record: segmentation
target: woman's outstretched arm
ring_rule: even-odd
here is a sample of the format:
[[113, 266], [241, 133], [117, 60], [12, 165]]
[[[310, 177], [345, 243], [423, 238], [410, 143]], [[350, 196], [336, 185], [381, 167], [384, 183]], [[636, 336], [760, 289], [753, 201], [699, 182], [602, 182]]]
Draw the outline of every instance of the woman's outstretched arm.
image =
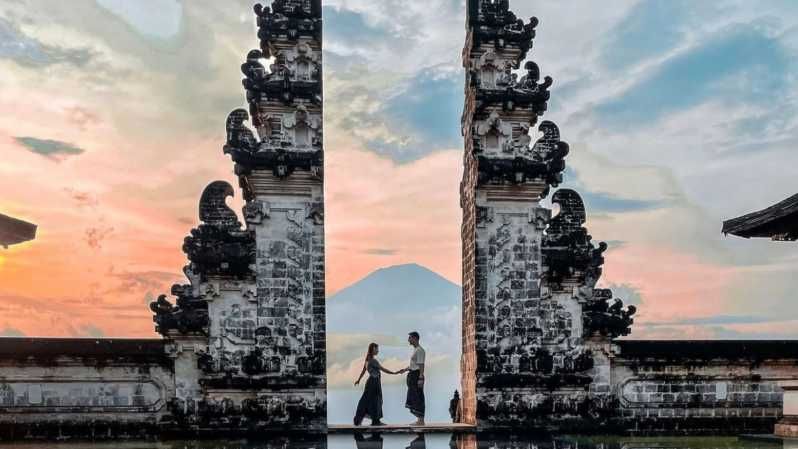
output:
[[385, 368], [378, 362], [377, 361], [378, 368], [382, 371], [388, 374], [398, 374], [398, 371], [391, 371]]
[[360, 382], [363, 376], [366, 371], [366, 364], [364, 363], [363, 367], [359, 376], [358, 375], [358, 379], [354, 382], [354, 385], [358, 385]]

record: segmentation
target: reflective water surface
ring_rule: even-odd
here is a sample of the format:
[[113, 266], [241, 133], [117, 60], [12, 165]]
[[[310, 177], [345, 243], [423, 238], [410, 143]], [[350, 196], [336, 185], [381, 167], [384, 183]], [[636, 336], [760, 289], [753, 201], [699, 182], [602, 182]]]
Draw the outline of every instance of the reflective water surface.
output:
[[613, 437], [609, 436], [595, 437], [575, 436], [537, 437], [502, 435], [400, 434], [386, 434], [366, 433], [357, 435], [338, 434], [325, 437], [275, 437], [259, 440], [213, 440], [191, 441], [186, 440], [164, 441], [65, 442], [26, 442], [0, 443], [0, 449], [10, 448], [31, 449], [262, 449], [549, 449], [759, 449], [798, 449], [798, 442], [788, 442], [740, 439], [733, 437]]

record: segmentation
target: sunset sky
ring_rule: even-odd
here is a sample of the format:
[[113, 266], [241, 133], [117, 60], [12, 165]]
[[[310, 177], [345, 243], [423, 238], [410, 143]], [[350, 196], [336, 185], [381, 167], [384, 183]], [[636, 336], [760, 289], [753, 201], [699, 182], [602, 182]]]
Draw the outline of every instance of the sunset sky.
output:
[[[602, 282], [640, 309], [633, 338], [798, 338], [797, 245], [721, 236], [722, 220], [768, 206], [797, 192], [798, 152], [798, 1], [597, 1], [513, 0], [511, 5], [521, 17], [538, 16], [541, 22], [531, 56], [555, 82], [546, 118], [555, 121], [571, 147], [564, 186], [579, 190], [587, 203], [591, 235], [610, 244]], [[0, 212], [39, 224], [37, 240], [0, 251], [0, 334], [64, 336], [155, 336], [147, 303], [182, 278], [182, 239], [197, 222], [197, 202], [204, 186], [217, 178], [237, 185], [230, 160], [222, 154], [226, 113], [245, 104], [239, 67], [247, 51], [258, 46], [250, 1], [72, 0], [67, 2], [13, 1], [0, 4]], [[464, 36], [464, 0], [324, 0], [327, 284], [330, 295], [381, 267], [406, 263], [421, 264], [453, 282], [460, 283], [459, 200], [462, 152], [459, 124], [463, 93], [460, 57]], [[241, 194], [231, 204], [240, 211]]]

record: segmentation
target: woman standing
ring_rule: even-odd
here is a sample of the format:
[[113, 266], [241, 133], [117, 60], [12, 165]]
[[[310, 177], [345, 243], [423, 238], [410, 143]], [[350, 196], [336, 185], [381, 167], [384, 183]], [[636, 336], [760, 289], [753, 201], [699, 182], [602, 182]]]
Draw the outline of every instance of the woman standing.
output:
[[379, 352], [379, 347], [375, 342], [369, 344], [363, 368], [358, 378], [353, 384], [358, 385], [365, 373], [368, 372], [369, 376], [365, 385], [363, 393], [359, 401], [354, 419], [354, 425], [358, 426], [361, 425], [363, 418], [367, 416], [371, 419], [371, 425], [385, 425], [380, 420], [383, 416], [382, 408], [383, 402], [381, 383], [381, 371], [390, 374], [399, 374], [383, 368], [377, 360], [376, 356]]

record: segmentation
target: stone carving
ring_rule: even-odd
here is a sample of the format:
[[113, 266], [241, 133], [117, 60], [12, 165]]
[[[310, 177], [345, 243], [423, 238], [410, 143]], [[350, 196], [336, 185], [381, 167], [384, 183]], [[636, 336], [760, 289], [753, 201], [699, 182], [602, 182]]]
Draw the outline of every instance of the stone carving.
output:
[[153, 320], [156, 324], [155, 331], [165, 336], [169, 335], [175, 331], [184, 335], [192, 333], [207, 335], [209, 321], [207, 303], [201, 298], [191, 295], [192, 287], [188, 285], [181, 285], [177, 284], [172, 287], [171, 294], [177, 297], [176, 305], [172, 305], [167, 299], [166, 295], [160, 295], [157, 300], [150, 303], [150, 308], [154, 315]]
[[[295, 98], [310, 101], [318, 105], [321, 100], [321, 50], [312, 43], [321, 43], [321, 0], [275, 0], [270, 7], [259, 4], [255, 5], [254, 10], [257, 17], [258, 33], [262, 58], [275, 58], [267, 75], [262, 79], [252, 78], [250, 83], [253, 93], [250, 98], [282, 101], [286, 104], [292, 103]], [[293, 48], [285, 46], [293, 43]]]
[[472, 80], [474, 83], [474, 87], [487, 90], [501, 90], [513, 87], [517, 81], [517, 76], [512, 72], [513, 68], [513, 62], [501, 60], [494, 50], [487, 50], [477, 61], [471, 71]]
[[[264, 57], [263, 53], [259, 50], [255, 49], [250, 51], [247, 56], [246, 60], [241, 66], [241, 70], [245, 78], [241, 81], [245, 89], [247, 102], [250, 106], [250, 112], [253, 117], [255, 127], [260, 127], [259, 118], [257, 114], [255, 105], [259, 99], [259, 93], [262, 89], [261, 87], [270, 76], [261, 62]], [[228, 120], [228, 142], [230, 139], [229, 134], [230, 130], [229, 119]], [[246, 116], [244, 120], [249, 119]]]
[[585, 284], [592, 287], [600, 276], [604, 260], [602, 254], [607, 248], [606, 243], [602, 242], [596, 247], [592, 242], [592, 238], [583, 226], [586, 219], [584, 204], [581, 198], [575, 191], [568, 189], [559, 189], [552, 198], [552, 203], [560, 205], [560, 213], [551, 220], [542, 245], [542, 252], [547, 269], [546, 278], [554, 287], [560, 287], [565, 280], [569, 278], [580, 284]]
[[320, 82], [321, 66], [319, 55], [315, 53], [309, 45], [304, 42], [300, 42], [296, 47], [285, 55], [285, 61], [291, 68], [292, 80], [300, 82]]
[[546, 164], [547, 172], [550, 176], [547, 180], [551, 185], [556, 186], [562, 181], [562, 177], [561, 173], [565, 168], [564, 158], [569, 154], [569, 145], [565, 142], [561, 141], [559, 129], [555, 123], [547, 120], [539, 125], [538, 130], [544, 134], [534, 145], [530, 150], [532, 159]]
[[634, 322], [632, 317], [636, 312], [636, 307], [631, 305], [624, 309], [623, 301], [619, 299], [613, 300], [613, 292], [609, 289], [594, 289], [593, 296], [583, 307], [584, 333], [586, 337], [595, 335], [599, 335], [604, 337], [615, 338], [628, 335], [631, 331], [631, 326]]
[[527, 61], [524, 66], [526, 73], [519, 81], [517, 74], [513, 73], [513, 69], [517, 67], [516, 62], [511, 60], [501, 60], [493, 50], [489, 51], [482, 55], [470, 72], [472, 83], [480, 92], [480, 96], [483, 100], [501, 103], [505, 109], [514, 109], [516, 105], [529, 105], [535, 114], [541, 115], [547, 110], [547, 102], [550, 97], [549, 87], [553, 84], [553, 79], [548, 76], [540, 83], [540, 71], [538, 65], [532, 61]]
[[296, 150], [302, 150], [314, 148], [320, 148], [322, 140], [320, 119], [310, 116], [307, 109], [304, 105], [299, 105], [294, 113], [283, 118], [283, 128], [292, 134], [291, 143]]
[[258, 142], [253, 133], [244, 123], [249, 119], [249, 115], [245, 109], [236, 109], [228, 115], [226, 126], [227, 140], [223, 150], [225, 154], [253, 153], [257, 150]]
[[479, 150], [485, 152], [501, 152], [506, 153], [512, 151], [511, 139], [512, 137], [512, 124], [502, 120], [498, 112], [494, 111], [483, 121], [478, 123], [476, 127], [475, 133], [480, 139]]
[[217, 181], [208, 185], [204, 190], [200, 199], [199, 216], [201, 223], [184, 241], [183, 250], [187, 255], [189, 262], [184, 271], [191, 284], [173, 286], [171, 293], [177, 297], [176, 305], [172, 305], [164, 294], [150, 304], [150, 308], [154, 315], [153, 319], [156, 324], [156, 332], [166, 335], [174, 331], [182, 334], [197, 333], [208, 334], [209, 317], [206, 298], [219, 295], [214, 284], [204, 282], [208, 276], [228, 276], [236, 278], [244, 278], [252, 276], [252, 267], [255, 261], [255, 242], [251, 232], [241, 230], [241, 224], [235, 214], [226, 204], [226, 198], [234, 194], [232, 186], [222, 181]]
[[531, 60], [525, 63], [524, 69], [528, 72], [521, 78], [519, 83], [515, 87], [521, 91], [530, 95], [535, 95], [541, 99], [545, 99], [543, 103], [539, 101], [533, 111], [539, 115], [546, 111], [546, 102], [550, 97], [549, 87], [553, 84], [553, 79], [547, 75], [542, 83], [538, 83], [540, 79], [540, 70], [537, 64]]
[[244, 123], [250, 117], [244, 109], [236, 109], [228, 116], [227, 127], [228, 140], [223, 149], [225, 154], [229, 154], [237, 165], [236, 170], [240, 176], [254, 169], [270, 169], [278, 177], [285, 178], [298, 169], [312, 171], [314, 176], [321, 177], [323, 162], [322, 146], [323, 142], [321, 121], [318, 115], [310, 113], [305, 105], [299, 104], [291, 114], [268, 114], [256, 113], [259, 118], [258, 132], [264, 142], [258, 143], [252, 132]]
[[255, 263], [255, 242], [252, 234], [241, 229], [241, 224], [234, 213], [226, 204], [225, 199], [234, 194], [232, 186], [223, 181], [215, 181], [207, 186], [202, 195], [200, 203], [200, 226], [192, 230], [190, 235], [185, 238], [183, 248], [189, 259], [191, 271], [202, 276], [223, 274], [239, 277], [247, 277], [253, 274], [251, 266]]
[[274, 42], [281, 40], [296, 40], [302, 37], [308, 37], [321, 42], [322, 23], [321, 14], [321, 0], [275, 0], [270, 7], [259, 4], [254, 5], [254, 11], [257, 17], [258, 35], [261, 42], [261, 49], [267, 58], [271, 56]]
[[531, 47], [535, 35], [535, 29], [539, 22], [537, 18], [533, 17], [526, 23], [515, 15], [509, 8], [509, 0], [468, 0], [468, 13], [470, 24], [473, 28], [475, 44], [492, 43], [500, 48], [511, 46], [519, 48], [524, 56]]
[[270, 218], [270, 205], [268, 201], [254, 200], [250, 200], [245, 205], [243, 211], [247, 224], [254, 225], [262, 223], [264, 219]]
[[486, 51], [468, 65], [470, 82], [477, 91], [478, 108], [498, 104], [505, 110], [513, 110], [519, 107], [530, 110], [539, 116], [545, 112], [550, 94], [548, 90], [553, 80], [548, 76], [539, 85], [540, 73], [537, 65], [530, 61], [525, 65], [526, 75], [519, 81], [513, 70], [518, 69], [532, 46], [538, 19], [532, 16], [527, 24], [510, 11], [507, 0], [468, 0], [468, 15], [473, 41], [471, 45], [475, 48], [484, 48]]
[[203, 224], [221, 229], [232, 230], [240, 229], [241, 225], [235, 213], [226, 205], [226, 198], [234, 196], [234, 192], [233, 188], [229, 183], [222, 181], [215, 181], [206, 186], [201, 196], [199, 208], [199, 218]]
[[[479, 183], [502, 183], [517, 184], [535, 180], [543, 180], [547, 185], [556, 186], [562, 182], [562, 172], [565, 167], [564, 157], [570, 152], [568, 144], [560, 140], [560, 134], [557, 125], [550, 121], [543, 121], [537, 129], [544, 134], [535, 144], [531, 146], [532, 138], [529, 134], [529, 123], [511, 123], [503, 121], [497, 111], [493, 111], [486, 120], [477, 122], [475, 129], [476, 151], [479, 163]], [[520, 132], [513, 138], [513, 130], [516, 126]]]

